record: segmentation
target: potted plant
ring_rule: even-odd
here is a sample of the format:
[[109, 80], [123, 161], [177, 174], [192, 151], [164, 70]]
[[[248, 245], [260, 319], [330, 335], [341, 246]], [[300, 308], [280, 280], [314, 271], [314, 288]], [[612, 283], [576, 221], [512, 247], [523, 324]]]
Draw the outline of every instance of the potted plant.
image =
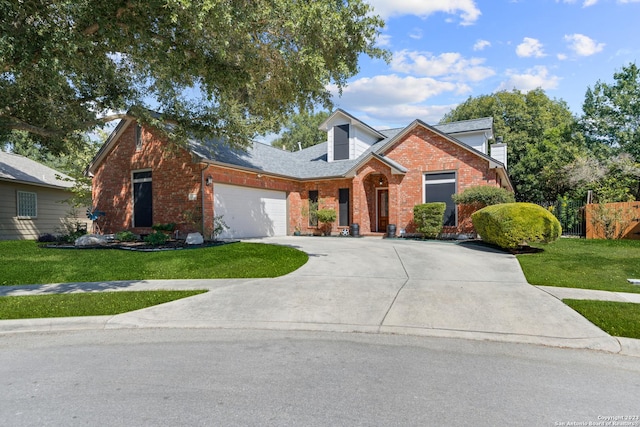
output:
[[318, 222], [322, 224], [321, 229], [326, 237], [327, 236], [331, 235], [332, 227], [333, 224], [336, 220], [337, 215], [335, 209], [331, 208], [325, 208], [323, 209], [318, 209], [317, 214]]

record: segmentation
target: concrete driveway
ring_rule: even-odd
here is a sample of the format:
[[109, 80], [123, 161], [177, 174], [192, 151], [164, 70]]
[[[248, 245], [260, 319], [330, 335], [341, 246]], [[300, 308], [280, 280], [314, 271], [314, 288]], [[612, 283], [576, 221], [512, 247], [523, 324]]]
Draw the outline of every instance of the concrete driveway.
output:
[[5, 296], [51, 292], [193, 288], [211, 290], [205, 294], [121, 315], [90, 318], [44, 319], [0, 322], [0, 331], [92, 328], [165, 327], [254, 328], [297, 330], [347, 331], [374, 333], [392, 333], [530, 343], [564, 347], [586, 348], [620, 352], [620, 341], [605, 333], [548, 293], [527, 283], [515, 257], [471, 243], [463, 243], [370, 238], [283, 237], [263, 239], [258, 241], [296, 247], [310, 254], [309, 262], [297, 271], [279, 278], [259, 279], [116, 282], [103, 283], [46, 285], [31, 287], [6, 287], [0, 290]]

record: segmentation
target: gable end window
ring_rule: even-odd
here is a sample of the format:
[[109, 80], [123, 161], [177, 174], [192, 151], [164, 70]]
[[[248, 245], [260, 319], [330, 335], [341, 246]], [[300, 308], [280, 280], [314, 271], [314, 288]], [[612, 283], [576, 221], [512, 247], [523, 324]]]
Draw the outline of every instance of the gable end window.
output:
[[441, 172], [441, 173], [424, 174], [425, 190], [425, 203], [440, 202], [444, 202], [446, 205], [443, 222], [443, 226], [456, 226], [456, 206], [452, 199], [452, 195], [456, 193], [456, 172]]
[[142, 129], [140, 125], [136, 125], [135, 136], [135, 143], [136, 151], [141, 150], [142, 148]]
[[17, 216], [20, 218], [25, 218], [25, 219], [37, 217], [37, 193], [31, 192], [17, 191]]
[[333, 156], [334, 160], [344, 160], [349, 159], [349, 125], [347, 124], [345, 125], [339, 125], [334, 127], [334, 149]]

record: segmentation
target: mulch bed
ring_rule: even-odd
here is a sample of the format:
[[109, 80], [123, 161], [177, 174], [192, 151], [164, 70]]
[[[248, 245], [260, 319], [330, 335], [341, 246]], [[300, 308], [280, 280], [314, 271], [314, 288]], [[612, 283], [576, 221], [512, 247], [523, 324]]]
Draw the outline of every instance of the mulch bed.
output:
[[114, 249], [149, 252], [203, 248], [223, 245], [237, 242], [235, 241], [206, 241], [202, 244], [196, 245], [187, 245], [184, 240], [171, 240], [161, 245], [150, 245], [145, 242], [110, 242], [105, 245], [78, 246], [68, 243], [50, 243], [40, 246], [45, 248], [62, 249], [77, 249], [81, 250], [88, 249]]

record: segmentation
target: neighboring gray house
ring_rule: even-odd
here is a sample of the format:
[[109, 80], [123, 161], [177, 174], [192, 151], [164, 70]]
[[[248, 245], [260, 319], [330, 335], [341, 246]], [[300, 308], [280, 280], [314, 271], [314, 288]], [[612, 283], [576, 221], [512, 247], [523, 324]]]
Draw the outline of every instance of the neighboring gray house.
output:
[[[64, 218], [70, 216], [72, 209], [70, 205], [63, 202], [72, 196], [70, 189], [73, 185], [73, 181], [64, 181], [56, 177], [71, 178], [44, 165], [20, 155], [0, 151], [0, 240], [27, 239], [37, 239], [39, 235], [47, 233], [61, 234]], [[89, 224], [81, 211], [76, 211], [72, 214], [78, 217], [77, 221]]]

